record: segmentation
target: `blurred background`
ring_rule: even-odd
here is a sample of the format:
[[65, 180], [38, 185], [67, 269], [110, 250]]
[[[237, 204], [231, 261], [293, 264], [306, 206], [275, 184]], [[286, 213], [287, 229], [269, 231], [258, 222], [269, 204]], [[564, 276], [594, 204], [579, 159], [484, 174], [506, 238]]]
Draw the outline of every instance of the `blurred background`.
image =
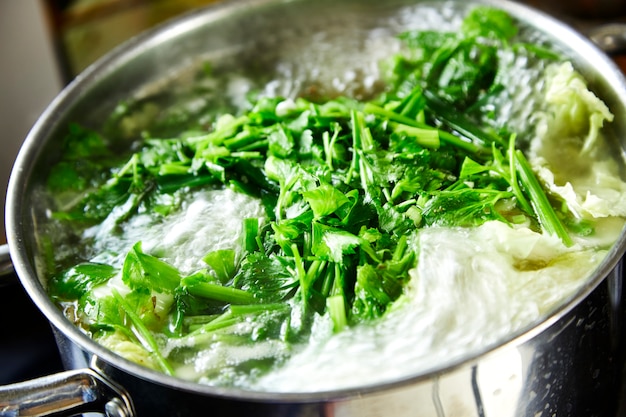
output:
[[[4, 200], [11, 168], [23, 140], [39, 115], [61, 89], [86, 67], [117, 45], [144, 30], [175, 16], [220, 0], [0, 0], [0, 183], [0, 194]], [[0, 338], [0, 385], [51, 373], [62, 368], [48, 324], [17, 283], [3, 284], [0, 278], [0, 327], [2, 331]], [[626, 22], [626, 0], [525, 0], [530, 4], [562, 19], [583, 31], [598, 24], [617, 21]], [[0, 224], [0, 244], [7, 242], [3, 220]], [[616, 61], [626, 70], [626, 56], [616, 56]], [[0, 214], [4, 220], [4, 204], [1, 204]]]
[[[0, 0], [0, 125], [2, 132], [0, 139], [0, 194], [4, 202], [10, 170], [23, 140], [37, 118], [58, 92], [78, 74], [90, 64], [117, 45], [144, 30], [172, 17], [219, 0]], [[0, 243], [6, 242], [4, 221], [0, 225]], [[4, 204], [1, 205], [0, 216], [4, 219]]]

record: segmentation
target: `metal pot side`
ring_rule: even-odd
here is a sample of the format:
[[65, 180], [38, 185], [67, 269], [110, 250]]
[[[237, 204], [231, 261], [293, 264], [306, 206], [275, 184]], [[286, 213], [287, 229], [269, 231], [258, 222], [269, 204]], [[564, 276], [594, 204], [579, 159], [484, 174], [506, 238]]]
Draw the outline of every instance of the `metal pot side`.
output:
[[[214, 59], [238, 59], [246, 65], [265, 67], [277, 59], [290, 61], [283, 51], [306, 48], [314, 35], [332, 27], [329, 37], [371, 29], [401, 8], [428, 2], [416, 0], [346, 0], [338, 3], [331, 0], [246, 0], [222, 3], [184, 16], [133, 39], [88, 68], [51, 103], [29, 134], [18, 157], [10, 180], [7, 203], [7, 234], [13, 264], [26, 290], [53, 326], [67, 368], [91, 368], [127, 391], [139, 415], [188, 416], [206, 410], [225, 415], [288, 416], [292, 417], [353, 416], [516, 416], [556, 415], [603, 415], [616, 407], [617, 395], [613, 388], [620, 377], [623, 318], [621, 258], [626, 246], [624, 233], [587, 285], [543, 320], [513, 335], [502, 343], [402, 381], [342, 391], [295, 394], [251, 392], [214, 388], [172, 378], [131, 363], [103, 348], [76, 329], [50, 301], [40, 280], [38, 220], [44, 215], [37, 190], [48, 167], [58, 154], [57, 144], [67, 123], [74, 120], [93, 127], [126, 95], [146, 93], [186, 67], [198, 65], [198, 57]], [[626, 114], [626, 83], [619, 69], [584, 37], [552, 18], [517, 3], [494, 0], [478, 0], [469, 4], [458, 0], [459, 5], [487, 4], [503, 8], [528, 26], [539, 31], [568, 54], [616, 115]], [[626, 138], [626, 119], [618, 116], [612, 127], [616, 137]]]

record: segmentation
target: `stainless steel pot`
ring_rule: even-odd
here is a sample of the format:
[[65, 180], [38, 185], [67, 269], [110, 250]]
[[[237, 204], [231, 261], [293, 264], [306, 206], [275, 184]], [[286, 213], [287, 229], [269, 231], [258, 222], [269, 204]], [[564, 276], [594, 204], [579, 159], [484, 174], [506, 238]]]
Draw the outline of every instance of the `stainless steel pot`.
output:
[[[7, 202], [7, 234], [13, 266], [27, 292], [52, 325], [68, 372], [24, 383], [0, 387], [0, 416], [41, 416], [93, 411], [113, 416], [192, 416], [203, 414], [230, 416], [293, 417], [376, 417], [383, 416], [464, 417], [613, 416], [617, 412], [624, 347], [624, 315], [621, 259], [626, 248], [625, 232], [605, 260], [581, 290], [539, 322], [510, 336], [508, 340], [435, 368], [432, 372], [385, 384], [331, 392], [280, 394], [214, 388], [179, 380], [126, 361], [92, 341], [69, 322], [47, 296], [38, 269], [40, 245], [38, 226], [43, 208], [37, 188], [57, 151], [57, 144], [68, 121], [97, 125], [123, 97], [153, 88], [161, 80], [197, 62], [199, 56], [215, 59], [233, 59], [252, 68], [264, 67], [280, 59], [288, 64], [286, 70], [297, 70], [297, 51], [305, 50], [322, 35], [326, 40], [346, 36], [357, 51], [362, 47], [360, 34], [380, 24], [403, 7], [424, 3], [419, 0], [314, 0], [248, 0], [223, 4], [186, 15], [126, 43], [86, 70], [52, 102], [30, 132], [16, 161], [9, 186]], [[568, 54], [617, 116], [612, 128], [626, 147], [626, 80], [612, 61], [583, 36], [552, 18], [517, 3], [494, 0], [475, 0], [470, 3], [456, 1], [462, 7], [481, 3], [503, 8], [533, 29], [540, 32]], [[387, 27], [382, 30], [391, 35], [394, 28]]]

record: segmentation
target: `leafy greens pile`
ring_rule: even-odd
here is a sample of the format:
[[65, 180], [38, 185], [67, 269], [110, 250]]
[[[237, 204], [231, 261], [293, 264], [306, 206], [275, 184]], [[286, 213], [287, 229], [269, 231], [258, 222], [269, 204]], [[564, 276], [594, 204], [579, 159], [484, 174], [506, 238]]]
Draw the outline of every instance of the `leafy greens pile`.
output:
[[[174, 375], [191, 350], [209, 349], [217, 343], [232, 346], [269, 342], [282, 348], [269, 355], [228, 362], [231, 367], [261, 374], [288, 355], [291, 347], [307, 340], [318, 317], [328, 317], [334, 332], [362, 323], [374, 323], [401, 297], [417, 258], [413, 237], [419, 228], [434, 226], [471, 227], [493, 220], [558, 236], [566, 246], [573, 244], [567, 228], [574, 223], [565, 209], [555, 210], [516, 141], [516, 134], [492, 128], [490, 99], [501, 92], [502, 54], [526, 54], [531, 59], [558, 59], [549, 49], [514, 42], [518, 30], [513, 20], [503, 11], [480, 7], [469, 12], [459, 33], [424, 31], [401, 34], [406, 49], [387, 63], [387, 83], [384, 93], [366, 102], [340, 96], [318, 101], [306, 98], [256, 97], [245, 112], [218, 114], [208, 130], [192, 123], [170, 138], [155, 138], [144, 132], [138, 150], [121, 162], [104, 135], [73, 125], [67, 138], [62, 161], [52, 169], [48, 189], [63, 202], [63, 209], [53, 214], [56, 219], [84, 228], [103, 223], [121, 225], [137, 213], [150, 213], [162, 218], [178, 210], [179, 195], [201, 188], [227, 187], [261, 200], [267, 217], [245, 219], [241, 248], [214, 250], [202, 258], [207, 267], [187, 275], [135, 243], [120, 266], [86, 259], [53, 275], [49, 283], [51, 296], [61, 303], [75, 301], [76, 319], [86, 331], [132, 359]], [[119, 277], [126, 288], [113, 285], [105, 292], [103, 285]]]

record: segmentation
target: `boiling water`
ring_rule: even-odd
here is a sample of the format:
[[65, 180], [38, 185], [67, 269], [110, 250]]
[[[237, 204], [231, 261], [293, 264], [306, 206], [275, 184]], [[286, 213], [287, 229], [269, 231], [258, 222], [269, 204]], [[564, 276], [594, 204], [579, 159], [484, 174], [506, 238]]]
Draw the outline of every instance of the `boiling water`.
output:
[[[538, 320], [554, 306], [573, 293], [603, 257], [603, 252], [588, 251], [575, 254], [563, 248], [560, 242], [523, 230], [516, 231], [500, 223], [488, 223], [476, 229], [429, 229], [421, 231], [417, 237], [420, 252], [417, 268], [411, 272], [412, 280], [402, 303], [374, 326], [359, 326], [328, 338], [323, 323], [317, 330], [312, 343], [288, 361], [285, 366], [260, 380], [257, 385], [263, 389], [282, 391], [310, 391], [376, 384], [418, 374], [478, 352], [497, 343], [507, 336]], [[551, 259], [549, 265], [544, 266], [547, 259]]]
[[[553, 308], [576, 291], [605, 255], [605, 251], [565, 248], [557, 239], [522, 229], [513, 229], [500, 222], [489, 222], [477, 228], [439, 228], [423, 229], [415, 234], [414, 243], [419, 252], [418, 265], [411, 273], [411, 281], [403, 297], [388, 315], [374, 325], [361, 325], [334, 335], [329, 318], [319, 317], [308, 344], [294, 347], [295, 354], [275, 371], [258, 380], [239, 375], [238, 383], [244, 387], [274, 391], [316, 391], [380, 383], [423, 372], [498, 343], [507, 336], [539, 320]], [[203, 267], [201, 257], [212, 249], [238, 249], [243, 218], [262, 217], [262, 207], [257, 200], [229, 190], [212, 190], [190, 194], [179, 212], [158, 225], [148, 216], [138, 216], [127, 225], [124, 233], [116, 238], [104, 237], [98, 244], [124, 252], [140, 239], [145, 251], [156, 253], [185, 272], [190, 273]], [[284, 346], [269, 341], [257, 346], [221, 349], [219, 345], [195, 354], [193, 362], [178, 371], [180, 375], [213, 385], [216, 381], [203, 381], [201, 375], [226, 357], [235, 362], [260, 357], [285, 356]], [[615, 239], [619, 227], [607, 227], [605, 240]], [[167, 343], [164, 353], [179, 346], [176, 338]]]
[[235, 192], [229, 189], [209, 190], [192, 193], [186, 196], [177, 213], [159, 221], [149, 214], [142, 214], [135, 216], [126, 223], [121, 234], [112, 234], [109, 225], [104, 224], [89, 230], [85, 234], [85, 238], [94, 239], [94, 251], [108, 257], [110, 253], [120, 254], [120, 258], [107, 260], [114, 265], [121, 266], [127, 253], [135, 243], [141, 241], [143, 251], [154, 255], [175, 266], [185, 275], [190, 274], [207, 266], [201, 259], [210, 251], [224, 249], [240, 250], [243, 220], [249, 218], [264, 219], [264, 212], [261, 202], [244, 194]]
[[[334, 335], [329, 318], [319, 317], [314, 325], [310, 343], [294, 347], [293, 354], [277, 369], [259, 379], [243, 376], [237, 382], [243, 388], [274, 391], [315, 391], [376, 384], [428, 371], [483, 350], [535, 323], [579, 289], [607, 253], [598, 249], [614, 241], [623, 225], [622, 219], [599, 222], [597, 237], [578, 240], [573, 248], [565, 248], [558, 240], [523, 229], [513, 229], [501, 223], [491, 222], [474, 229], [455, 229], [434, 228], [417, 231], [410, 237], [419, 257], [406, 293], [386, 316], [374, 325], [360, 325]], [[380, 87], [380, 62], [401, 48], [393, 34], [409, 29], [457, 30], [462, 14], [450, 3], [441, 3], [436, 8], [422, 7], [407, 8], [385, 21], [381, 29], [365, 31], [362, 36], [344, 40], [339, 53], [333, 28], [315, 35], [315, 42], [285, 44], [273, 65], [273, 78], [263, 86], [262, 95], [294, 97], [315, 87], [320, 95], [345, 94], [359, 98], [374, 95]], [[160, 222], [147, 215], [134, 216], [124, 227], [121, 234], [111, 234], [107, 224], [85, 231], [85, 237], [96, 242], [93, 251], [113, 264], [121, 265], [124, 253], [138, 241], [142, 241], [144, 252], [156, 255], [188, 274], [205, 267], [200, 258], [214, 249], [238, 249], [243, 218], [264, 218], [261, 202], [226, 189], [189, 193], [183, 200], [181, 209]], [[509, 70], [501, 81], [507, 89], [491, 103], [499, 109], [494, 123], [498, 128], [505, 125], [532, 140], [532, 125], [544, 87], [540, 74], [544, 68], [523, 58], [509, 56]], [[201, 374], [222, 357], [252, 358], [284, 355], [283, 347], [270, 343], [261, 346], [224, 351], [217, 345], [210, 351], [199, 352], [177, 374], [208, 384], [219, 384], [219, 380], [203, 380]], [[244, 75], [231, 77], [226, 89], [235, 107], [244, 105], [242, 98], [258, 84]], [[165, 341], [164, 353], [177, 348], [177, 340]], [[359, 30], [344, 24], [336, 29], [342, 33]]]

